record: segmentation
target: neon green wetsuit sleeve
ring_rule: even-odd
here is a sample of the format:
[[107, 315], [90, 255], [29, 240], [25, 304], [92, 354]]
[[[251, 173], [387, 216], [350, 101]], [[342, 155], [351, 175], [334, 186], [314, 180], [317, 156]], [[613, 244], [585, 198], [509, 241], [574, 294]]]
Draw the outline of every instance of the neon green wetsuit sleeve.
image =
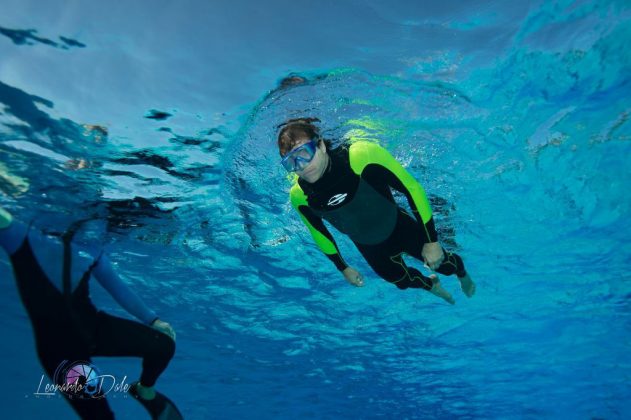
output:
[[317, 216], [310, 210], [307, 202], [307, 198], [302, 189], [296, 182], [291, 189], [290, 194], [291, 204], [298, 213], [311, 234], [316, 244], [320, 249], [335, 265], [337, 269], [341, 271], [348, 267], [342, 257], [332, 236], [324, 224], [321, 218]]
[[424, 226], [427, 242], [437, 242], [437, 237], [432, 218], [432, 212], [429, 201], [422, 186], [387, 150], [375, 143], [363, 141], [357, 141], [350, 146], [349, 155], [351, 167], [354, 172], [372, 184], [385, 181], [391, 187], [405, 194], [411, 209], [418, 222]]

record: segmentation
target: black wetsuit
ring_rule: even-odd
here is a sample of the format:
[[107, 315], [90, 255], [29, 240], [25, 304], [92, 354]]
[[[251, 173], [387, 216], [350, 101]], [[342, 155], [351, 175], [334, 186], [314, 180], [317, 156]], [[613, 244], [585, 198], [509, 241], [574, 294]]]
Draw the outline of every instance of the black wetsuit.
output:
[[[329, 151], [330, 162], [322, 177], [313, 184], [299, 178], [290, 192], [292, 205], [299, 213], [320, 248], [341, 272], [348, 266], [341, 256], [333, 238], [322, 220], [326, 220], [343, 233], [349, 236], [376, 274], [402, 289], [415, 288], [431, 289], [433, 283], [418, 270], [407, 266], [403, 260], [404, 252], [422, 261], [422, 250], [425, 243], [438, 241], [429, 203], [422, 188], [386, 150], [373, 143], [360, 141], [341, 147]], [[462, 259], [457, 255], [443, 250], [446, 257], [436, 271], [445, 275], [457, 274], [460, 278], [466, 274]], [[414, 218], [395, 204], [391, 187], [407, 196]]]
[[[32, 249], [28, 234], [14, 252], [9, 253], [20, 297], [31, 321], [35, 338], [37, 354], [48, 376], [59, 385], [63, 385], [63, 377], [55, 373], [62, 363], [82, 361], [90, 363], [92, 356], [143, 357], [141, 383], [146, 386], [153, 386], [174, 355], [175, 343], [170, 337], [149, 326], [134, 321], [112, 316], [95, 308], [89, 297], [89, 280], [95, 267], [102, 262], [97, 258], [83, 275], [77, 287], [71, 291], [66, 288], [62, 291], [55, 287], [40, 265]], [[75, 397], [62, 393], [77, 413], [84, 419], [109, 419], [115, 418], [105, 398], [83, 398]], [[66, 267], [69, 257], [67, 248], [64, 257], [64, 273], [69, 275], [69, 267]], [[151, 323], [150, 311], [148, 317], [147, 323]]]

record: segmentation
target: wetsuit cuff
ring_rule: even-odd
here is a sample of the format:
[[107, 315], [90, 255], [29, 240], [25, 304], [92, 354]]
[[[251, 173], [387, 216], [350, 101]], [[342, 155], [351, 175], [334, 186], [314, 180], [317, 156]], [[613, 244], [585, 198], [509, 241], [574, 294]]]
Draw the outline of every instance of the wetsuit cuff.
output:
[[438, 237], [433, 218], [432, 216], [425, 225], [426, 231], [429, 237], [429, 242], [438, 242]]
[[345, 262], [341, 257], [340, 254], [326, 254], [326, 255], [334, 264], [338, 270], [338, 271], [342, 271], [346, 269], [348, 266]]

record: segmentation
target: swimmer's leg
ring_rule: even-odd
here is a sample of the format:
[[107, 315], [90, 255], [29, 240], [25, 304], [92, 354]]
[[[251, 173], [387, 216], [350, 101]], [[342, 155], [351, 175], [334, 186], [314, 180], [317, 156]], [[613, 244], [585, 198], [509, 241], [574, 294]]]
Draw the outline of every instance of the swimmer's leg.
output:
[[[80, 361], [91, 363], [90, 352], [75, 338], [80, 334], [77, 331], [72, 337], [72, 328], [67, 326], [64, 328], [56, 329], [50, 328], [44, 333], [38, 335], [37, 353], [40, 361], [49, 378], [54, 381], [56, 380], [56, 385], [65, 386], [64, 375], [56, 375], [60, 366], [69, 362]], [[65, 398], [80, 418], [84, 419], [107, 420], [115, 418], [113, 413], [106, 398], [86, 398], [70, 396], [67, 392], [58, 392]]]
[[446, 290], [442, 288], [436, 275], [429, 277], [424, 276], [421, 272], [414, 268], [408, 267], [403, 260], [401, 252], [394, 255], [387, 255], [386, 250], [378, 247], [372, 247], [358, 246], [358, 249], [364, 257], [375, 273], [387, 281], [396, 285], [399, 289], [416, 288], [420, 288], [426, 290], [453, 305], [455, 302], [451, 295]]
[[472, 297], [474, 294], [476, 289], [476, 285], [475, 284], [470, 277], [468, 273], [464, 273], [466, 274], [462, 277], [458, 277], [459, 280], [461, 285], [461, 288], [464, 294], [468, 297]]
[[[425, 243], [422, 238], [425, 237], [421, 229], [419, 224], [408, 215], [401, 215], [399, 224], [393, 233], [392, 238], [396, 239], [402, 251], [423, 262], [422, 250]], [[475, 292], [475, 285], [466, 271], [462, 258], [456, 254], [448, 252], [443, 248], [444, 255], [444, 259], [441, 265], [435, 271], [441, 274], [449, 276], [456, 274], [461, 284], [461, 288], [466, 296], [471, 297]]]
[[461, 257], [454, 253], [450, 253], [443, 249], [445, 258], [440, 266], [435, 270], [438, 272], [445, 275], [449, 275], [456, 274], [460, 283], [463, 293], [468, 297], [472, 297], [475, 292], [476, 288], [475, 284], [464, 268], [464, 264]]
[[453, 305], [455, 301], [449, 292], [441, 286], [440, 282], [435, 274], [433, 274], [428, 277], [433, 281], [433, 287], [429, 291], [433, 294], [443, 299], [447, 302]]
[[411, 288], [421, 288], [453, 305], [455, 301], [449, 292], [441, 286], [441, 285], [437, 275], [433, 274], [428, 277], [423, 275], [420, 271], [412, 267], [407, 266], [402, 257], [403, 253], [401, 253], [389, 258], [394, 265], [401, 267], [401, 272], [405, 274], [395, 283], [400, 289]]
[[424, 276], [421, 272], [414, 268], [408, 267], [407, 268], [410, 279], [409, 281], [404, 281], [403, 284], [408, 284], [408, 287], [419, 287], [418, 285], [422, 284], [421, 288], [428, 290], [432, 294], [440, 298], [453, 305], [455, 301], [449, 292], [441, 286], [440, 281], [437, 275], [432, 274], [428, 277]]
[[134, 356], [143, 358], [142, 371], [139, 381], [133, 384], [129, 391], [149, 411], [153, 418], [177, 419], [182, 417], [173, 403], [163, 395], [155, 390], [154, 386], [159, 376], [166, 368], [175, 353], [175, 341], [165, 334], [149, 326], [133, 321], [112, 316], [103, 312], [99, 312], [98, 319], [96, 356]]

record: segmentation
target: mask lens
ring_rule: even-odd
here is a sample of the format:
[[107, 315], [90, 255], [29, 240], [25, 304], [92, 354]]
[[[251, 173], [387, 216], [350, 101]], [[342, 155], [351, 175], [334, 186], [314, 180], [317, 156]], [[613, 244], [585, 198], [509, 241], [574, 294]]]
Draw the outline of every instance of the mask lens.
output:
[[298, 170], [302, 170], [306, 165], [312, 161], [316, 151], [316, 147], [317, 141], [313, 140], [293, 150], [282, 159], [281, 163], [285, 169], [289, 172], [293, 172]]
[[308, 148], [303, 148], [301, 147], [295, 151], [295, 159], [309, 160], [310, 161], [312, 159], [314, 155], [313, 151]]

